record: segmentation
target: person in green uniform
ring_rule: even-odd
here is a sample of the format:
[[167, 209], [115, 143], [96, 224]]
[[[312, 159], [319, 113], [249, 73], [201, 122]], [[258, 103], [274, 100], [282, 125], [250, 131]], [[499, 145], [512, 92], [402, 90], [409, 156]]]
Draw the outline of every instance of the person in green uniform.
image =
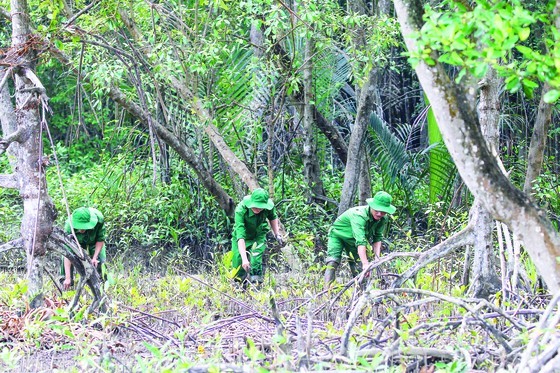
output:
[[334, 280], [336, 275], [336, 271], [341, 261], [343, 250], [347, 255], [350, 268], [353, 276], [359, 274], [358, 266], [361, 262], [362, 270], [366, 269], [369, 264], [366, 252], [366, 246], [369, 240], [372, 244], [373, 251], [376, 259], [380, 258], [381, 242], [388, 220], [387, 214], [395, 213], [396, 209], [391, 203], [393, 198], [387, 193], [381, 190], [372, 198], [366, 199], [367, 205], [350, 208], [338, 217], [329, 230], [328, 238], [326, 263], [327, 267], [324, 278], [324, 286], [326, 290]]
[[[75, 210], [65, 224], [65, 232], [72, 235], [72, 228], [81, 247], [89, 253], [92, 263], [100, 275], [102, 274], [102, 265], [106, 260], [106, 252], [105, 247], [106, 231], [104, 223], [104, 218], [101, 212], [94, 208], [81, 207]], [[64, 279], [63, 283], [63, 287], [66, 291], [73, 285], [73, 269], [70, 260], [64, 257], [63, 264]]]
[[269, 193], [262, 188], [258, 188], [253, 191], [251, 195], [245, 196], [242, 201], [238, 204], [235, 210], [234, 224], [232, 236], [232, 265], [234, 273], [233, 277], [237, 281], [242, 282], [248, 278], [250, 282], [259, 284], [263, 282], [263, 276], [262, 261], [266, 246], [266, 234], [269, 230], [266, 220], [268, 220], [273, 233], [280, 244], [283, 245], [283, 241], [279, 233], [279, 221], [273, 201], [269, 197]]

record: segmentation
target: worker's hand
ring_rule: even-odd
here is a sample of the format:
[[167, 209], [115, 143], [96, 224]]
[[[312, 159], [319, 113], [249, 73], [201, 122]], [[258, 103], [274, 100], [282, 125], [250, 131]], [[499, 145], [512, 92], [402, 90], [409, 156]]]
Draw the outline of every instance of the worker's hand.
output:
[[250, 262], [247, 260], [243, 260], [242, 263], [242, 268], [247, 272], [249, 272], [251, 267]]
[[284, 240], [280, 235], [276, 235], [276, 239], [279, 244], [279, 245], [283, 247], [285, 245], [285, 241]]
[[97, 267], [99, 263], [98, 259], [94, 258], [96, 259], [92, 259], [92, 263], [95, 268], [97, 268]]
[[[366, 271], [367, 270], [369, 266], [369, 262], [365, 263], [363, 263], [362, 266], [362, 272]], [[370, 271], [368, 271], [364, 273], [364, 277], [366, 277], [366, 278], [370, 276]]]
[[63, 283], [63, 289], [65, 290], [69, 290], [71, 285], [71, 279], [69, 278], [65, 278], [64, 282]]

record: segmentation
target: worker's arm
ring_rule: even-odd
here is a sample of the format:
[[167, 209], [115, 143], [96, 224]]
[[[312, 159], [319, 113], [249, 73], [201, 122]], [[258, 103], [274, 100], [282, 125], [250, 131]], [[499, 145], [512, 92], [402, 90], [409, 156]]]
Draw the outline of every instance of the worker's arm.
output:
[[99, 262], [98, 259], [98, 257], [104, 245], [104, 242], [97, 241], [95, 245], [95, 249], [94, 254], [92, 258], [92, 263], [94, 267], [98, 267], [97, 266]]
[[247, 256], [246, 245], [245, 238], [244, 240], [243, 238], [238, 240], [238, 250], [240, 254], [242, 261], [242, 266], [245, 271], [249, 271], [250, 269], [250, 263]]
[[381, 245], [381, 241], [376, 241], [372, 246], [374, 252], [375, 258], [375, 260], [378, 260], [380, 257]]
[[364, 270], [368, 267], [369, 263], [368, 259], [367, 258], [367, 252], [366, 254], [367, 249], [365, 245], [359, 245], [357, 248], [358, 253], [360, 260], [362, 264], [362, 270]]
[[69, 259], [65, 257], [64, 259], [64, 263], [65, 279], [63, 283], [63, 286], [64, 290], [68, 290], [70, 288], [71, 282], [71, 269], [72, 265]]

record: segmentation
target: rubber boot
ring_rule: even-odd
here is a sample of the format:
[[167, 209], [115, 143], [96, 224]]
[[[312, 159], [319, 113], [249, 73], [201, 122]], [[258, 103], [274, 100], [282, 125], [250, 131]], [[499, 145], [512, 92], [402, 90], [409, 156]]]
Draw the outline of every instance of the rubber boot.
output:
[[324, 290], [327, 290], [336, 277], [336, 271], [339, 265], [339, 263], [332, 261], [327, 263], [327, 268], [325, 272], [324, 279]]

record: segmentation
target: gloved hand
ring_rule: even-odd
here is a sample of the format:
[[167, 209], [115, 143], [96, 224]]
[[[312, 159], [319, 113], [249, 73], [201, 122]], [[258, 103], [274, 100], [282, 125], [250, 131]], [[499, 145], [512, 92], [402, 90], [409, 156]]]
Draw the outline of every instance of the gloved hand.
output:
[[278, 236], [277, 234], [276, 239], [279, 244], [279, 245], [283, 247], [285, 244], [285, 242], [283, 238], [279, 235]]

